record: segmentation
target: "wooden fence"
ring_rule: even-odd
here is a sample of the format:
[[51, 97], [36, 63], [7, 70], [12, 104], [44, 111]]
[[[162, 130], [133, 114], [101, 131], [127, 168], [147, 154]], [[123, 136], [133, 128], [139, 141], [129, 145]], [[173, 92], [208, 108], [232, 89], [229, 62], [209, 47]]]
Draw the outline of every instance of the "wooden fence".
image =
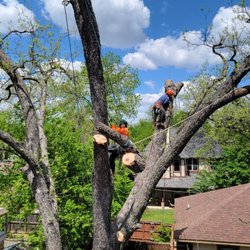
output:
[[38, 224], [38, 214], [31, 214], [24, 220], [17, 220], [11, 221], [7, 223], [7, 232], [16, 233], [28, 233], [34, 230]]

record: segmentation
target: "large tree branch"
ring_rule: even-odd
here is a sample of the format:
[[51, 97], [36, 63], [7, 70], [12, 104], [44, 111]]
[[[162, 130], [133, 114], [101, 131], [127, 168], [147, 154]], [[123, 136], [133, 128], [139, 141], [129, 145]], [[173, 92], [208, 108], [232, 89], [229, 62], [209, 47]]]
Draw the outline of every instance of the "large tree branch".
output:
[[11, 60], [10, 59], [1, 48], [0, 51], [0, 66], [9, 76], [13, 84], [19, 100], [21, 105], [26, 127], [26, 132], [27, 130], [26, 137], [27, 149], [31, 149], [32, 150], [32, 154], [38, 159], [39, 155], [39, 144], [38, 137], [39, 139], [38, 130], [38, 126], [35, 109], [33, 105], [27, 90], [23, 81], [23, 78], [18, 71]]
[[[242, 63], [238, 65], [224, 81], [220, 84], [218, 86], [214, 85], [215, 89], [210, 95], [206, 96], [206, 102], [202, 101], [200, 102], [198, 106], [189, 113], [189, 115], [192, 115], [202, 109], [213, 100], [219, 99], [220, 98], [227, 93], [228, 93], [234, 90], [238, 85], [241, 81], [247, 74], [250, 70], [250, 56], [247, 56], [242, 62]], [[218, 80], [213, 80], [216, 81]]]
[[238, 86], [238, 85], [241, 81], [247, 74], [250, 70], [250, 55], [248, 55], [241, 63], [237, 65], [237, 66], [232, 72], [226, 79], [224, 83], [217, 89], [217, 92], [220, 94], [227, 93], [233, 89], [234, 88]]
[[136, 145], [130, 144], [129, 145], [128, 144], [128, 142], [129, 140], [127, 136], [122, 135], [114, 130], [112, 129], [108, 126], [100, 122], [98, 122], [96, 126], [96, 130], [98, 131], [102, 134], [118, 143], [120, 146], [124, 147], [126, 145], [128, 145], [128, 152], [129, 151], [130, 152], [138, 152], [138, 151], [135, 146]]
[[17, 141], [7, 133], [0, 130], [0, 139], [7, 144], [17, 152], [19, 156], [25, 160], [28, 164], [32, 166], [36, 166], [37, 165], [37, 161], [36, 160], [30, 153], [23, 145], [23, 144]]
[[[185, 122], [174, 139], [172, 139], [168, 148], [165, 148], [160, 158], [153, 162], [147, 164], [145, 169], [142, 173], [138, 174], [133, 187], [123, 207], [118, 215], [114, 226], [114, 230], [118, 230], [125, 240], [122, 244], [122, 246], [129, 237], [137, 225], [142, 214], [148, 203], [151, 193], [163, 174], [176, 156], [180, 154], [186, 144], [212, 113], [221, 107], [238, 98], [246, 95], [250, 93], [250, 86], [237, 89], [226, 94], [219, 99], [213, 101], [202, 110], [198, 111], [189, 118]], [[152, 152], [153, 155], [156, 152]]]

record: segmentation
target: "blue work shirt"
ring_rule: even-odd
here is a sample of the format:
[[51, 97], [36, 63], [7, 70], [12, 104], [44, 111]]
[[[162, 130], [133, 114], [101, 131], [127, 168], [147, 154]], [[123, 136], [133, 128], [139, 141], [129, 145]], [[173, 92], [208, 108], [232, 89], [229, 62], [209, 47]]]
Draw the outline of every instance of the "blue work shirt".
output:
[[167, 94], [163, 94], [156, 102], [156, 103], [160, 103], [164, 108], [168, 103], [170, 98], [169, 97]]

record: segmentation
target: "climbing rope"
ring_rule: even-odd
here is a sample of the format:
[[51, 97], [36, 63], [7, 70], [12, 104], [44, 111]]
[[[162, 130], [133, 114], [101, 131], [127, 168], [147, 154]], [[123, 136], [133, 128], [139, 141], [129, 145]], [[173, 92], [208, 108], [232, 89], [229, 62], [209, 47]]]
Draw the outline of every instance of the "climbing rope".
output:
[[[200, 113], [206, 109], [208, 108], [206, 107], [193, 114], [180, 121], [173, 125], [166, 128], [165, 129], [155, 133], [136, 142], [134, 142], [135, 145], [140, 143], [144, 141], [153, 137], [154, 135], [159, 134], [166, 131], [167, 130], [171, 128], [175, 127], [180, 124], [184, 122], [194, 116]], [[217, 100], [217, 101], [221, 100], [225, 96], [231, 93], [232, 92], [234, 91], [232, 90], [230, 91], [226, 94], [222, 96], [222, 97]]]

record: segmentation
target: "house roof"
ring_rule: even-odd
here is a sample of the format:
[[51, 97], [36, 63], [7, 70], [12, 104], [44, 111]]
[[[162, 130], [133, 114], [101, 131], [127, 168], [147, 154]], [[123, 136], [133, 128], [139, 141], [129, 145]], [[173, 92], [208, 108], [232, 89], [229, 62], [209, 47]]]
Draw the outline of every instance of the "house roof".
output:
[[[205, 147], [209, 140], [205, 135], [201, 128], [200, 130], [196, 132], [186, 145], [184, 149], [182, 151], [179, 156], [182, 158], [197, 158], [197, 151]], [[205, 152], [203, 152], [200, 156], [200, 158], [209, 158], [214, 157], [212, 158], [218, 157], [222, 154], [222, 149], [218, 142], [214, 141], [210, 138], [210, 146], [206, 148]], [[170, 131], [170, 139], [175, 137], [178, 130], [178, 128], [171, 128]]]
[[156, 187], [159, 188], [180, 188], [187, 189], [191, 188], [194, 184], [196, 180], [196, 175], [189, 175], [191, 176], [180, 177], [162, 178], [158, 182]]
[[175, 199], [175, 240], [189, 242], [208, 242], [216, 244], [229, 244], [250, 246], [250, 183], [237, 186], [213, 191], [197, 194]]

